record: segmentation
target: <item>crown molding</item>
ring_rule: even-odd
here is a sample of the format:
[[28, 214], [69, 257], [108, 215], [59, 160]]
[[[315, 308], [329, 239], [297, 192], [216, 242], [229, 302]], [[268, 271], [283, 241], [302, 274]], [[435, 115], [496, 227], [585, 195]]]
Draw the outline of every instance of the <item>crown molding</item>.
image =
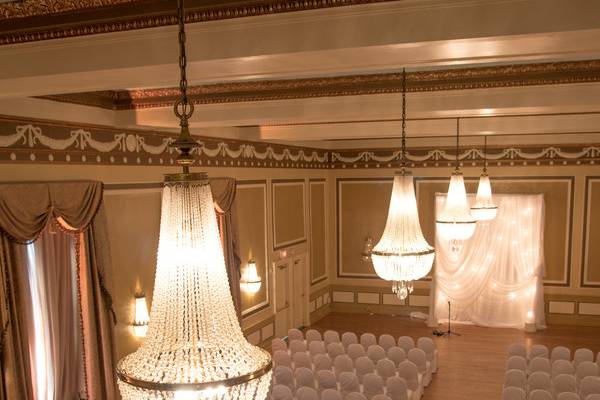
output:
[[[40, 164], [113, 165], [175, 165], [176, 151], [168, 145], [176, 138], [174, 134], [157, 131], [139, 130], [126, 130], [103, 126], [0, 116], [0, 164], [36, 163]], [[315, 148], [285, 145], [266, 142], [257, 142], [206, 137], [196, 137], [202, 145], [195, 153], [198, 165], [208, 167], [319, 169], [378, 168], [396, 168], [400, 166], [400, 149], [354, 149], [331, 151]], [[459, 153], [460, 164], [465, 167], [482, 166], [486, 159], [489, 166], [561, 166], [600, 165], [600, 144], [569, 144], [557, 146], [548, 146], [490, 147], [485, 156], [481, 149], [472, 147], [462, 149]], [[446, 168], [454, 165], [455, 153], [452, 147], [411, 149], [406, 155], [407, 166], [419, 168], [440, 167]]]
[[[37, 41], [152, 28], [177, 24], [173, 2], [166, 0], [49, 0], [42, 2], [38, 0], [25, 0], [0, 5], [0, 20], [2, 24], [0, 31], [0, 45], [5, 45]], [[393, 1], [395, 0], [306, 0], [300, 1], [266, 0], [235, 1], [231, 0], [189, 0], [186, 5], [186, 23], [193, 23], [274, 14]]]
[[[210, 104], [310, 98], [319, 97], [350, 96], [398, 93], [402, 92], [402, 73], [383, 73], [379, 74], [296, 79], [222, 83], [188, 87], [188, 94], [195, 104]], [[580, 61], [525, 64], [410, 72], [407, 73], [407, 92], [423, 92], [545, 85], [600, 82], [600, 59]], [[52, 95], [39, 97], [44, 99], [116, 110], [125, 110], [164, 107], [171, 106], [179, 95], [179, 88], [165, 88], [123, 91], [109, 91]]]

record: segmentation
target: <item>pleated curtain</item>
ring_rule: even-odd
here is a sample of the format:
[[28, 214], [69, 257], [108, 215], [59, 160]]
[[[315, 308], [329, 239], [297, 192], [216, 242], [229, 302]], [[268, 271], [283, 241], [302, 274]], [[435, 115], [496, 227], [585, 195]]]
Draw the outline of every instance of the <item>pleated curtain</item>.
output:
[[[542, 195], [496, 194], [494, 199], [498, 206], [498, 216], [492, 221], [478, 223], [474, 236], [457, 246], [442, 238], [436, 236], [436, 254], [429, 322], [431, 326], [448, 319], [448, 301], [452, 310], [450, 317], [452, 321], [474, 324], [481, 326], [524, 329], [525, 323], [532, 323], [538, 328], [545, 328], [543, 289], [544, 263], [544, 200]], [[436, 197], [436, 213], [441, 210], [446, 196], [439, 193]]]

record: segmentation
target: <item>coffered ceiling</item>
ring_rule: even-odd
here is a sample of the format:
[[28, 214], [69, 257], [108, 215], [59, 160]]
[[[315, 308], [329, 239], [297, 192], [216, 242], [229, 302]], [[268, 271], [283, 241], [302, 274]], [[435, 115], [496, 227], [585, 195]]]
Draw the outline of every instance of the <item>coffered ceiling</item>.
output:
[[[454, 134], [456, 117], [464, 119], [462, 133], [475, 143], [482, 134], [498, 135], [496, 140], [523, 143], [600, 142], [600, 9], [600, 3], [583, 0], [473, 0], [319, 1], [287, 2], [189, 0], [188, 49], [188, 76], [196, 108], [191, 128], [198, 134], [257, 140], [288, 141], [325, 147], [387, 147], [399, 134], [401, 67], [408, 68], [408, 132], [420, 146], [445, 141]], [[176, 33], [169, 7], [174, 1], [108, 1], [52, 2], [51, 18], [71, 18], [71, 37], [54, 34], [60, 39], [29, 35], [27, 40], [15, 39], [38, 22], [37, 32], [47, 31], [46, 18], [24, 1], [18, 15], [19, 3], [0, 5], [0, 16], [10, 22], [0, 28], [0, 95], [0, 113], [99, 124], [127, 128], [178, 129], [171, 109], [178, 79]], [[115, 10], [123, 10], [122, 21], [135, 19], [159, 22], [125, 26], [115, 19]], [[84, 35], [101, 31], [90, 28], [109, 21], [117, 25], [105, 34]], [[6, 44], [9, 37], [20, 44]]]

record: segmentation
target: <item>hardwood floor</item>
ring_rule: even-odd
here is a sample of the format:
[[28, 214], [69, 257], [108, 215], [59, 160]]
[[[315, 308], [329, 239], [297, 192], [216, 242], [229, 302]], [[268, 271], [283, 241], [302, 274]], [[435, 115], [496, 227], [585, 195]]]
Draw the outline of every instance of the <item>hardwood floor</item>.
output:
[[[600, 350], [600, 328], [563, 326], [553, 326], [544, 331], [532, 334], [513, 329], [484, 328], [472, 326], [457, 325], [452, 328], [463, 335], [449, 338], [434, 338], [438, 351], [438, 370], [430, 386], [426, 388], [423, 400], [445, 400], [484, 399], [495, 400], [500, 399], [504, 374], [507, 347], [513, 342], [521, 342], [527, 345], [544, 344], [550, 348], [557, 345], [564, 345], [573, 351], [580, 347], [588, 347], [596, 353]], [[416, 338], [422, 336], [432, 336], [432, 329], [427, 327], [424, 322], [407, 318], [378, 315], [332, 313], [311, 327], [323, 332], [329, 328], [339, 332], [352, 331], [358, 333], [371, 332], [377, 335], [388, 333], [395, 336], [408, 335]]]

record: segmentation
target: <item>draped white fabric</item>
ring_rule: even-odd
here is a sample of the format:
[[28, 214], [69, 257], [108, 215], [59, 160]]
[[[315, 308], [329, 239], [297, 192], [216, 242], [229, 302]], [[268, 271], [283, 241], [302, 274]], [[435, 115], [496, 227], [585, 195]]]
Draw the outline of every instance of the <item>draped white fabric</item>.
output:
[[[490, 327], [506, 327], [522, 329], [526, 323], [535, 324], [537, 328], [545, 328], [545, 323], [542, 280], [544, 271], [543, 240], [544, 203], [543, 195], [496, 195], [494, 197], [498, 207], [498, 216], [493, 220], [478, 223], [475, 234], [456, 248], [446, 239], [436, 236], [436, 255], [429, 323], [433, 325], [448, 320], [448, 300], [452, 306], [451, 321]], [[441, 211], [446, 196], [439, 193], [436, 197], [436, 214]]]

